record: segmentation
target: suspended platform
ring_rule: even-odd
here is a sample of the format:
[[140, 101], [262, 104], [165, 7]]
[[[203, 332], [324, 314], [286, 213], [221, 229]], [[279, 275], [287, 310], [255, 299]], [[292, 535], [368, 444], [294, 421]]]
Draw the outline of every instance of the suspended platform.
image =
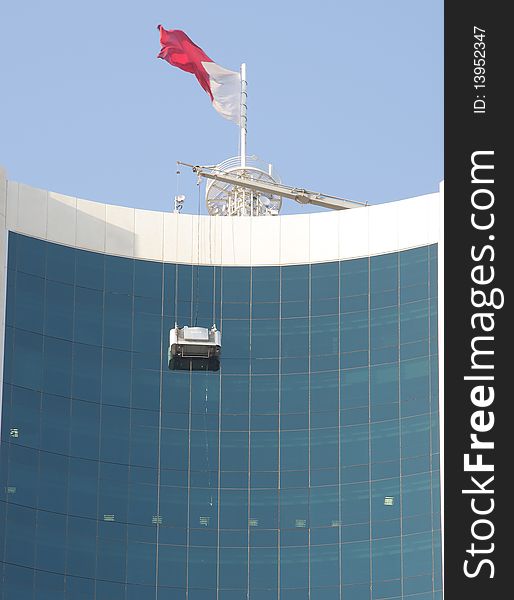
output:
[[215, 371], [219, 370], [221, 349], [221, 332], [217, 330], [214, 324], [211, 329], [200, 327], [192, 327], [188, 326], [180, 327], [176, 326], [170, 330], [170, 342], [168, 356], [168, 364], [170, 370], [204, 370]]

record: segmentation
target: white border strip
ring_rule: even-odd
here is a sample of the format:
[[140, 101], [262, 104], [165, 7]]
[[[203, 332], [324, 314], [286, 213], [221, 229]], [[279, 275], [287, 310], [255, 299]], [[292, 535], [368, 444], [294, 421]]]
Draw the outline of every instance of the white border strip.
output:
[[199, 216], [188, 214], [166, 213], [92, 202], [34, 188], [14, 182], [8, 182], [6, 226], [11, 231], [69, 246], [118, 256], [170, 263], [234, 266], [256, 266], [318, 263], [364, 257], [425, 246], [439, 241], [439, 192], [394, 202], [347, 210], [257, 218]]

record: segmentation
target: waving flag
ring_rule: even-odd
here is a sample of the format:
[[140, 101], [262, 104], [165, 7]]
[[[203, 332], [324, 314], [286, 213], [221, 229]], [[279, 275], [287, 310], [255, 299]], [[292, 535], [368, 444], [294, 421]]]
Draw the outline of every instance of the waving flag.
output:
[[214, 108], [225, 118], [234, 122], [239, 125], [240, 121], [241, 77], [239, 73], [225, 69], [213, 61], [181, 30], [166, 30], [159, 24], [161, 50], [158, 57], [179, 68], [195, 75], [202, 88], [209, 94]]

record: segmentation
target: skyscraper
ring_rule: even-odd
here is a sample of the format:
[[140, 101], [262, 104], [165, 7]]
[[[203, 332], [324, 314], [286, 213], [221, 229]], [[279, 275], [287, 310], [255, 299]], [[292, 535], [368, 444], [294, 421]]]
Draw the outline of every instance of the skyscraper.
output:
[[[441, 599], [438, 330], [438, 265], [442, 192], [366, 208], [301, 215], [254, 217], [226, 217], [150, 212], [67, 197], [2, 179], [0, 186], [1, 250], [5, 266], [0, 312], [4, 329], [0, 509], [1, 600], [400, 600]], [[215, 323], [222, 336], [219, 370], [168, 369], [169, 331], [176, 325], [210, 328]]]

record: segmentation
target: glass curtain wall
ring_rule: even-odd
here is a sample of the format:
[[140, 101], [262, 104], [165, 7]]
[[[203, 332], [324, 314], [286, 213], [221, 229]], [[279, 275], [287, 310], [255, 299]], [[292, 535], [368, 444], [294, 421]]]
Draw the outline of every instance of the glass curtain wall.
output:
[[[1, 600], [400, 600], [436, 600], [441, 598], [437, 341], [437, 245], [347, 261], [280, 267], [201, 267], [127, 259], [79, 250], [11, 233], [9, 238], [1, 458], [0, 553], [2, 571]], [[221, 369], [217, 372], [168, 371], [168, 332], [175, 324], [208, 327], [215, 323], [222, 333]]]

